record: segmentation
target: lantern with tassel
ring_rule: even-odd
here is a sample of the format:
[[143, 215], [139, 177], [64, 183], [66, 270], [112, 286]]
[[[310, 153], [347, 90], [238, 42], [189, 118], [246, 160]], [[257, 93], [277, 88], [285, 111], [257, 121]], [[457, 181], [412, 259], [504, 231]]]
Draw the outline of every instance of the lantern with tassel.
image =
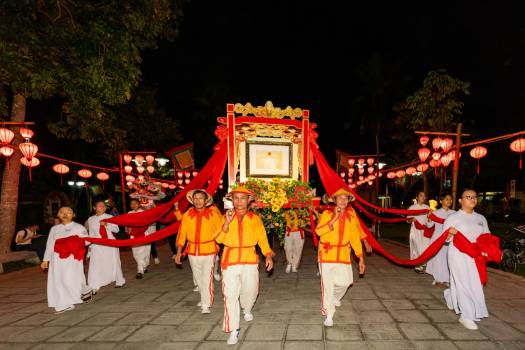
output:
[[418, 155], [420, 159], [421, 162], [423, 162], [427, 159], [430, 154], [430, 149], [423, 147], [418, 150]]
[[128, 164], [131, 162], [132, 158], [132, 156], [128, 154], [124, 154], [126, 155], [123, 155], [123, 159], [127, 165]]
[[523, 168], [522, 159], [522, 154], [525, 150], [525, 139], [521, 138], [515, 140], [510, 144], [510, 148], [512, 151], [520, 154], [520, 161], [519, 166], [521, 170]]
[[13, 131], [4, 127], [1, 127], [0, 130], [0, 143], [5, 144], [9, 144], [13, 140], [14, 136], [15, 135]]
[[86, 169], [82, 169], [77, 172], [77, 173], [79, 176], [85, 179], [90, 178], [92, 176], [92, 172], [90, 170]]
[[425, 135], [420, 137], [419, 141], [422, 146], [426, 146], [427, 142], [428, 144], [429, 138], [429, 137]]
[[479, 163], [479, 159], [483, 158], [487, 154], [487, 150], [485, 147], [481, 146], [477, 146], [472, 149], [471, 148], [470, 154], [472, 158], [477, 159], [477, 174], [479, 174], [479, 168], [480, 170]]
[[70, 170], [68, 166], [62, 163], [57, 163], [59, 164], [55, 164], [52, 168], [56, 173], [60, 174], [60, 182], [62, 186], [63, 184], [63, 175], [69, 172]]

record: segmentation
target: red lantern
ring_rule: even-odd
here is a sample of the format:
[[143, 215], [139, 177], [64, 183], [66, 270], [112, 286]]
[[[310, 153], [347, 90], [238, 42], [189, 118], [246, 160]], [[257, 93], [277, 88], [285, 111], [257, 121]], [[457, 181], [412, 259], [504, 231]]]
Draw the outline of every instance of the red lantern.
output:
[[436, 160], [440, 159], [441, 155], [439, 152], [434, 152], [432, 155], [432, 159]]
[[370, 180], [375, 180], [376, 178], [376, 176], [372, 174], [373, 175], [369, 175], [368, 178]]
[[25, 158], [29, 161], [36, 155], [38, 151], [38, 147], [34, 144], [30, 142], [27, 142], [19, 144], [19, 148]]
[[431, 159], [429, 163], [430, 167], [436, 168], [440, 166], [441, 165], [441, 161], [438, 159], [439, 160]]
[[352, 178], [348, 178], [347, 181], [348, 183], [352, 183], [353, 181], [353, 179]]
[[353, 167], [355, 163], [355, 159], [351, 158], [348, 159], [348, 164], [351, 169]]
[[198, 173], [197, 171], [193, 171], [192, 174], [193, 177], [195, 177], [199, 174]]
[[178, 171], [177, 173], [177, 177], [180, 178], [184, 177], [183, 176], [183, 172], [182, 171]]
[[132, 188], [133, 186], [133, 182], [129, 181], [125, 184], [129, 187], [127, 188]]
[[437, 151], [441, 146], [442, 142], [442, 139], [439, 137], [437, 137], [432, 140], [432, 145], [433, 149]]
[[427, 142], [428, 144], [429, 138], [429, 137], [425, 135], [420, 137], [419, 141], [422, 146], [426, 146]]
[[142, 175], [138, 175], [137, 178], [138, 181], [141, 182], [144, 180], [144, 176]]
[[100, 172], [98, 173], [97, 173], [96, 177], [101, 181], [107, 181], [109, 178], [109, 174], [108, 174], [104, 172]]
[[370, 167], [371, 166], [373, 165], [375, 161], [374, 158], [370, 157], [367, 159], [367, 163]]
[[387, 173], [387, 178], [392, 179], [394, 179], [396, 177], [396, 173], [392, 171], [391, 171]]
[[2, 127], [0, 129], [0, 143], [6, 144], [10, 143], [13, 139], [15, 134], [14, 133], [14, 132], [9, 129]]
[[[451, 150], [448, 154], [448, 156], [451, 158], [452, 162], [455, 158], [456, 151], [455, 150]], [[461, 151], [459, 154], [459, 158], [461, 158]]]
[[68, 166], [62, 163], [57, 163], [59, 164], [55, 164], [52, 168], [55, 172], [62, 175], [68, 173], [70, 170]]
[[399, 179], [400, 178], [404, 177], [406, 173], [405, 172], [405, 171], [401, 169], [401, 170], [396, 171], [396, 175]]
[[0, 154], [1, 154], [7, 158], [11, 156], [14, 152], [14, 149], [10, 146], [6, 145], [1, 147], [0, 148]]
[[173, 190], [177, 187], [173, 184], [170, 184], [169, 187], [170, 190]]
[[368, 173], [371, 174], [374, 172], [374, 167], [371, 166], [367, 168]]
[[144, 161], [144, 156], [143, 156], [139, 154], [140, 155], [135, 155], [134, 159], [137, 165], [142, 165], [142, 164]]
[[90, 170], [86, 169], [82, 169], [77, 172], [77, 173], [79, 176], [86, 179], [91, 177], [92, 176], [92, 172]]
[[132, 166], [128, 165], [127, 164], [124, 168], [124, 171], [128, 174], [130, 174], [131, 173], [133, 169]]
[[189, 178], [184, 180], [186, 184], [189, 184], [190, 183], [190, 179]]
[[151, 174], [155, 171], [155, 168], [153, 166], [149, 165], [146, 167], [147, 172]]
[[364, 176], [360, 176], [357, 178], [361, 181], [365, 180], [364, 179]]
[[355, 172], [355, 168], [352, 168], [348, 169], [348, 174], [349, 176], [353, 176], [354, 172]]
[[440, 157], [441, 163], [444, 167], [448, 167], [448, 166], [452, 160], [452, 156], [451, 158], [450, 154], [444, 154], [446, 155], [442, 155], [441, 159]]
[[135, 181], [135, 177], [131, 175], [126, 175], [125, 179], [127, 182], [131, 182]]
[[379, 177], [382, 177], [383, 175], [382, 171], [381, 173], [380, 171], [378, 174]]
[[128, 154], [124, 154], [126, 155], [123, 155], [123, 158], [126, 164], [129, 164], [131, 162], [132, 158], [132, 156]]
[[408, 167], [406, 170], [406, 174], [408, 175], [412, 175], [416, 173], [416, 171], [417, 171], [415, 167]]
[[22, 164], [30, 168], [38, 166], [40, 163], [39, 159], [35, 157], [31, 158], [31, 160], [29, 160], [25, 157], [22, 157], [20, 160]]
[[363, 158], [359, 158], [358, 160], [358, 164], [362, 166], [365, 162], [365, 159]]
[[355, 189], [356, 185], [356, 184], [353, 183], [349, 185], [350, 188]]
[[427, 163], [421, 163], [416, 167], [417, 171], [422, 172], [424, 172], [428, 170], [429, 166]]
[[162, 183], [161, 187], [162, 185], [162, 188], [168, 188], [169, 186], [169, 184], [167, 183]]
[[154, 156], [150, 155], [147, 155], [145, 158], [148, 165], [152, 165], [155, 159]]
[[418, 150], [418, 155], [420, 159], [421, 162], [423, 162], [427, 159], [430, 154], [430, 149], [423, 147]]
[[178, 179], [177, 182], [180, 186], [181, 185], [183, 184], [183, 180], [182, 179]]
[[449, 151], [451, 148], [453, 144], [453, 140], [452, 139], [447, 137], [447, 138], [442, 139], [441, 144], [441, 148], [445, 153]]
[[487, 150], [485, 147], [481, 146], [477, 146], [472, 149], [471, 149], [470, 153], [471, 157], [475, 158], [478, 162], [477, 167], [477, 174], [479, 174], [479, 159], [483, 158], [487, 154]]
[[345, 178], [346, 174], [345, 172], [340, 172], [340, 176], [341, 178]]
[[510, 148], [512, 151], [520, 154], [520, 169], [522, 169], [522, 154], [525, 150], [525, 139], [521, 138], [515, 140], [510, 144]]
[[31, 130], [27, 128], [20, 128], [20, 130], [19, 131], [22, 137], [27, 140], [33, 137], [34, 136], [34, 132]]
[[185, 171], [184, 174], [184, 175], [186, 178], [190, 178], [191, 174], [189, 171]]
[[137, 165], [137, 169], [136, 167], [138, 173], [141, 174], [144, 172], [145, 168], [143, 166], [139, 165], [138, 167]]
[[364, 172], [364, 168], [360, 167], [359, 169], [358, 167], [358, 172], [361, 176]]

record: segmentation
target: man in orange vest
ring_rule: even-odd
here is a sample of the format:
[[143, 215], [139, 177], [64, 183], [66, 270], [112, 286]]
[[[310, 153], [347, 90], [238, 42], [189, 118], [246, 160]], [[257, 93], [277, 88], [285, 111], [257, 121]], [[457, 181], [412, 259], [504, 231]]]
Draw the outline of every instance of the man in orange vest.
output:
[[[176, 243], [178, 249], [175, 258], [176, 264], [181, 264], [181, 258], [183, 254], [187, 254], [190, 264], [192, 270], [193, 278], [199, 288], [201, 300], [198, 304], [202, 309], [203, 314], [211, 313], [209, 309], [213, 303], [213, 292], [214, 288], [213, 273], [215, 256], [218, 251], [218, 247], [214, 240], [214, 235], [221, 227], [221, 223], [222, 219], [220, 213], [210, 207], [214, 199], [204, 189], [195, 189], [187, 192], [186, 198], [193, 206], [184, 213], [181, 218], [181, 223]], [[184, 245], [187, 248], [183, 251]]]
[[288, 273], [292, 272], [296, 273], [301, 259], [304, 243], [304, 234], [297, 212], [293, 209], [285, 211], [286, 231], [284, 241], [284, 249], [286, 254], [287, 264], [285, 272]]
[[325, 210], [320, 217], [316, 232], [320, 237], [318, 252], [322, 296], [321, 313], [326, 316], [324, 325], [328, 327], [333, 326], [333, 317], [335, 313], [335, 307], [341, 305], [341, 300], [348, 288], [353, 282], [353, 274], [351, 264], [351, 248], [359, 260], [359, 273], [363, 274], [365, 270], [365, 264], [361, 241], [362, 230], [355, 212], [348, 206], [350, 201], [355, 199], [353, 195], [344, 188], [340, 188], [330, 196], [330, 201], [335, 203], [334, 210]]
[[262, 253], [265, 257], [265, 265], [268, 272], [273, 268], [272, 251], [269, 245], [265, 229], [261, 218], [256, 214], [248, 210], [249, 203], [255, 199], [254, 194], [244, 187], [239, 186], [227, 194], [226, 198], [232, 200], [234, 209], [228, 210], [224, 218], [222, 227], [218, 230], [215, 240], [224, 245], [221, 264], [224, 301], [224, 311], [223, 330], [230, 334], [227, 344], [233, 345], [237, 343], [240, 332], [240, 308], [244, 310], [244, 319], [248, 322], [253, 320], [252, 309], [258, 294], [259, 279], [258, 264], [258, 257], [254, 246], [259, 245]]

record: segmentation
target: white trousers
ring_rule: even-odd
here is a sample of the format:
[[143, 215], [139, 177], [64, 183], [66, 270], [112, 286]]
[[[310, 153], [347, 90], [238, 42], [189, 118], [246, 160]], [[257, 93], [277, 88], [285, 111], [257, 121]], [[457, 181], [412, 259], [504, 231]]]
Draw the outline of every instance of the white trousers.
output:
[[245, 314], [250, 312], [258, 296], [259, 284], [259, 279], [258, 264], [240, 264], [229, 266], [222, 271], [222, 284], [224, 300], [224, 309], [223, 330], [228, 333], [235, 330], [239, 329], [240, 321], [240, 309], [243, 309]]
[[133, 256], [137, 264], [137, 272], [140, 273], [144, 273], [144, 271], [149, 265], [150, 259], [151, 247], [150, 243], [145, 245], [137, 246], [132, 247]]
[[319, 267], [321, 279], [321, 289], [322, 295], [321, 314], [328, 316], [333, 317], [335, 310], [334, 299], [341, 300], [348, 288], [353, 282], [353, 273], [351, 264], [333, 263], [320, 263]]
[[292, 232], [285, 234], [284, 241], [284, 249], [286, 254], [286, 258], [289, 264], [297, 268], [300, 262], [303, 248], [304, 244], [304, 239], [301, 238], [301, 233], [298, 231], [292, 231]]
[[201, 304], [202, 308], [207, 308], [213, 306], [213, 295], [214, 289], [213, 272], [215, 257], [214, 253], [213, 255], [196, 256], [192, 255], [188, 256], [189, 261], [192, 271], [194, 283], [196, 282], [196, 284], [199, 288], [201, 299]]

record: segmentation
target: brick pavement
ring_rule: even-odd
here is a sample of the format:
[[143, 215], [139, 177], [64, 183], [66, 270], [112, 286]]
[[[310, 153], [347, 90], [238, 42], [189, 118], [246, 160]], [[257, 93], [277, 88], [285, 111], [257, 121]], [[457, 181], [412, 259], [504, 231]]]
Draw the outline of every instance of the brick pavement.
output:
[[[379, 256], [367, 257], [368, 270], [365, 278], [357, 279], [345, 297], [334, 318], [335, 326], [327, 329], [322, 325], [323, 317], [319, 314], [320, 300], [319, 280], [316, 275], [315, 254], [308, 242], [305, 246], [305, 256], [299, 273], [284, 274], [284, 253], [280, 249], [276, 258], [276, 271], [270, 278], [261, 270], [261, 292], [253, 311], [255, 319], [248, 324], [241, 319], [241, 341], [235, 346], [226, 346], [226, 334], [221, 331], [222, 313], [222, 300], [219, 283], [215, 283], [215, 304], [210, 315], [202, 315], [197, 307], [198, 293], [192, 292], [192, 279], [187, 261], [183, 269], [175, 269], [170, 260], [167, 245], [161, 246], [159, 250], [161, 264], [152, 266], [142, 281], [134, 278], [134, 263], [129, 251], [122, 252], [123, 269], [128, 282], [124, 288], [116, 289], [110, 286], [101, 289], [92, 303], [78, 306], [75, 310], [56, 316], [47, 308], [45, 291], [46, 275], [36, 268], [0, 275], [0, 349], [76, 349], [227, 349], [389, 349], [507, 349], [512, 350], [525, 349], [525, 280], [498, 273], [489, 273], [489, 284], [485, 290], [491, 316], [480, 323], [480, 331], [467, 331], [457, 321], [457, 316], [446, 308], [442, 296], [442, 289], [432, 286], [430, 276], [417, 274], [411, 270], [393, 265]], [[409, 250], [396, 244], [385, 243], [386, 248], [400, 256], [407, 256]]]

